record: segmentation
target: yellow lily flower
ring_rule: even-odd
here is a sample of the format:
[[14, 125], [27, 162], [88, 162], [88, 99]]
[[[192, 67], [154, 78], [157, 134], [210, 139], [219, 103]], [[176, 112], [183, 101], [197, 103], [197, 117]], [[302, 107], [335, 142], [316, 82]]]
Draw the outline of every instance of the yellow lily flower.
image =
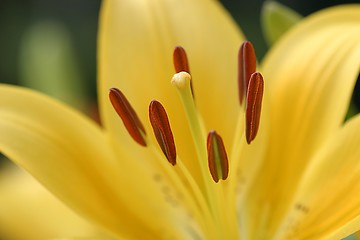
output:
[[[355, 196], [358, 186], [359, 173], [356, 160], [360, 153], [357, 146], [360, 142], [360, 118], [356, 116], [344, 124], [343, 120], [359, 70], [360, 56], [360, 5], [341, 6], [322, 11], [306, 18], [283, 37], [268, 54], [260, 67], [265, 80], [265, 88], [260, 126], [256, 137], [263, 87], [261, 75], [255, 72], [247, 85], [248, 93], [242, 94], [240, 106], [237, 90], [237, 51], [244, 38], [227, 14], [216, 1], [205, 0], [163, 1], [127, 1], [105, 0], [102, 5], [99, 35], [99, 99], [103, 127], [99, 126], [79, 113], [60, 103], [36, 92], [18, 87], [0, 85], [0, 148], [3, 153], [32, 174], [67, 205], [120, 238], [135, 239], [334, 239], [345, 237], [360, 229], [360, 199]], [[182, 45], [188, 53], [192, 76], [182, 71], [173, 77], [172, 52], [176, 45]], [[241, 69], [255, 58], [247, 42], [240, 52]], [[175, 63], [187, 69], [183, 50], [177, 48]], [[145, 127], [139, 123], [122, 93], [126, 95]], [[211, 129], [209, 137], [207, 142], [205, 133]], [[114, 109], [121, 115], [125, 128]], [[192, 94], [189, 81], [194, 89]], [[111, 103], [108, 97], [109, 88]]]

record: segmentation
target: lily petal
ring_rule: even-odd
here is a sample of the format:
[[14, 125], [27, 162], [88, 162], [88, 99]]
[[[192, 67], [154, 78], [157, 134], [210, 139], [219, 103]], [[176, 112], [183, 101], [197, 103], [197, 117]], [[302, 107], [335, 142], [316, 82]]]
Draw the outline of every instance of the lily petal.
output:
[[[253, 206], [254, 212], [250, 216], [267, 215], [264, 221], [270, 224], [266, 227], [270, 233], [275, 230], [291, 199], [305, 167], [316, 150], [342, 125], [356, 79], [358, 75], [360, 58], [360, 7], [356, 5], [336, 7], [321, 11], [305, 19], [286, 34], [274, 47], [264, 61], [262, 67], [262, 72], [267, 82], [267, 90], [270, 97], [269, 110], [271, 123], [269, 145], [267, 157], [262, 167], [260, 176], [256, 184], [252, 187], [254, 195], [249, 197], [253, 202], [248, 204]], [[254, 228], [260, 223], [253, 223]], [[264, 206], [262, 210], [257, 206]]]
[[297, 197], [296, 197], [292, 206], [291, 213], [285, 224], [288, 230], [292, 230], [297, 229], [293, 232], [288, 232], [287, 238], [293, 233], [300, 239], [341, 239], [359, 230], [360, 200], [358, 196], [360, 189], [360, 163], [359, 165], [360, 151], [359, 147], [360, 139], [360, 114], [346, 123], [344, 127], [331, 137], [328, 141], [313, 158], [300, 185]]
[[302, 18], [302, 16], [290, 8], [275, 1], [265, 1], [262, 8], [261, 17], [261, 23], [264, 36], [269, 46], [275, 43], [279, 39], [280, 39], [282, 35], [292, 27], [298, 23]]
[[[187, 214], [181, 206], [175, 206], [165, 198], [169, 195], [176, 195], [172, 191], [165, 193], [161, 190], [166, 187], [172, 189], [172, 185], [159, 181], [160, 174], [154, 179], [155, 174], [147, 164], [134, 164], [133, 158], [127, 155], [125, 150], [115, 156], [107, 139], [107, 137], [100, 128], [88, 119], [67, 107], [47, 97], [29, 90], [10, 86], [0, 85], [0, 149], [5, 155], [27, 170], [65, 203], [81, 214], [118, 235], [138, 239], [152, 239], [156, 236], [174, 235], [180, 238], [189, 233], [191, 219], [181, 219]], [[168, 221], [176, 222], [178, 223], [167, 227]], [[158, 221], [153, 221], [155, 215]], [[140, 226], [143, 231], [138, 231]], [[146, 198], [147, 204], [143, 203]], [[160, 215], [159, 209], [163, 210]]]
[[[192, 172], [196, 172], [194, 163], [195, 153], [184, 113], [175, 89], [171, 86], [170, 81], [174, 73], [172, 61], [172, 52], [176, 45], [181, 45], [186, 49], [188, 54], [197, 106], [202, 114], [208, 129], [215, 129], [221, 132], [225, 143], [231, 143], [234, 132], [228, 125], [235, 125], [239, 108], [237, 100], [236, 83], [236, 58], [237, 50], [242, 40], [241, 34], [228, 14], [222, 8], [217, 1], [207, 0], [164, 1], [128, 0], [120, 1], [108, 0], [103, 3], [100, 20], [99, 43], [99, 92], [101, 115], [105, 126], [121, 143], [130, 149], [134, 149], [132, 141], [119, 122], [106, 97], [109, 87], [117, 87], [122, 90], [134, 107], [146, 126], [148, 134], [152, 132], [147, 119], [147, 106], [151, 100], [156, 99], [163, 104], [168, 113], [177, 147], [182, 158]], [[171, 122], [172, 118], [177, 120]]]
[[101, 237], [85, 237], [87, 238], [79, 237], [68, 237], [64, 238], [57, 238], [53, 240], [114, 240], [113, 238]]
[[1, 168], [0, 183], [0, 235], [2, 239], [49, 239], [66, 236], [76, 236], [80, 237], [93, 236], [100, 236], [100, 231], [70, 210], [50, 193], [32, 177], [24, 171], [13, 166], [9, 167]]

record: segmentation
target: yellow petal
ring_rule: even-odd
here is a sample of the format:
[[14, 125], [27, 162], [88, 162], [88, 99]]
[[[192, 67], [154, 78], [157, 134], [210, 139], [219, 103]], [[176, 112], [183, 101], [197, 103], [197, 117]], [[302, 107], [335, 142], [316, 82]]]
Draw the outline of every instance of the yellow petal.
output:
[[101, 112], [105, 127], [109, 129], [129, 149], [134, 149], [132, 141], [124, 129], [109, 103], [107, 96], [109, 87], [119, 87], [133, 104], [137, 112], [146, 126], [149, 135], [152, 131], [148, 122], [147, 111], [149, 102], [153, 99], [160, 101], [167, 110], [179, 153], [189, 167], [194, 168], [195, 159], [194, 149], [180, 101], [174, 88], [170, 83], [174, 70], [172, 63], [172, 52], [175, 46], [182, 45], [187, 51], [189, 59], [197, 105], [204, 116], [205, 121], [208, 129], [216, 129], [223, 137], [225, 144], [232, 142], [233, 130], [230, 126], [235, 126], [239, 106], [237, 98], [236, 75], [236, 60], [237, 50], [242, 40], [241, 35], [233, 22], [217, 1], [203, 0], [166, 1], [128, 0], [121, 1], [113, 0], [108, 0], [103, 3], [100, 20], [99, 43], [99, 93]]
[[[174, 235], [181, 238], [188, 234], [193, 226], [192, 219], [188, 219], [188, 214], [180, 204], [174, 207], [174, 202], [178, 203], [179, 194], [174, 187], [163, 180], [158, 180], [163, 176], [150, 168], [147, 162], [134, 162], [135, 154], [130, 155], [119, 145], [119, 152], [115, 157], [104, 133], [95, 124], [78, 113], [59, 103], [35, 92], [20, 88], [0, 85], [0, 149], [4, 154], [27, 170], [63, 201], [84, 216], [119, 235], [139, 239], [151, 239], [168, 235]], [[168, 226], [168, 221], [175, 222]], [[164, 188], [171, 189], [165, 192]]]
[[30, 240], [43, 239], [50, 239], [58, 237], [69, 236], [87, 237], [88, 236], [101, 236], [100, 231], [93, 226], [82, 219], [57, 199], [51, 194], [33, 178], [28, 174], [22, 170], [12, 166], [2, 168], [0, 174], [0, 237], [2, 239], [26, 239]]
[[360, 114], [346, 123], [344, 127], [331, 137], [321, 149], [313, 158], [304, 176], [291, 209], [291, 213], [284, 225], [289, 228], [283, 230], [296, 229], [294, 232], [288, 231], [285, 239], [294, 234], [300, 239], [340, 239], [360, 230], [360, 200], [358, 196], [360, 189], [360, 166], [359, 162], [360, 154]]
[[[303, 170], [318, 147], [341, 126], [346, 112], [359, 69], [360, 53], [360, 5], [351, 5], [332, 8], [317, 13], [307, 18], [292, 29], [273, 48], [263, 62], [262, 69], [269, 96], [270, 136], [267, 157], [262, 168], [257, 183], [252, 187], [254, 194], [249, 203], [258, 213], [253, 212], [252, 215], [264, 215], [264, 222], [270, 223], [266, 228], [270, 233], [275, 231], [302, 174]], [[254, 227], [260, 225], [255, 219]]]
[[[113, 238], [101, 237], [84, 237], [86, 238], [80, 237], [68, 237], [64, 238], [57, 238], [52, 240], [114, 240]], [[121, 240], [117, 238], [116, 238], [116, 240]]]

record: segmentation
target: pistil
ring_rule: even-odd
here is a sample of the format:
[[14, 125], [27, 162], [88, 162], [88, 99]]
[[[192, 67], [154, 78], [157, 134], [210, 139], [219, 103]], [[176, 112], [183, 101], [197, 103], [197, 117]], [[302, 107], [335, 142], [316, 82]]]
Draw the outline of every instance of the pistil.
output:
[[215, 186], [211, 184], [212, 180], [211, 180], [207, 165], [208, 159], [207, 160], [206, 138], [206, 134], [200, 121], [200, 117], [195, 105], [191, 92], [190, 84], [191, 78], [190, 74], [185, 72], [181, 72], [174, 75], [171, 82], [177, 89], [181, 99], [187, 118], [195, 147], [197, 155], [197, 159], [200, 169], [202, 176], [203, 181], [205, 188], [203, 191], [204, 195], [215, 218], [219, 220], [219, 214], [217, 206], [219, 206], [218, 198], [216, 196]]
[[174, 75], [171, 82], [177, 89], [184, 107], [185, 112], [186, 114], [190, 129], [192, 135], [198, 158], [200, 168], [203, 175], [204, 181], [207, 186], [208, 184], [209, 180], [209, 175], [207, 171], [207, 167], [206, 165], [207, 159], [206, 142], [205, 138], [206, 134], [202, 127], [200, 121], [200, 117], [196, 108], [192, 95], [190, 85], [191, 77], [189, 73], [185, 72], [181, 72]]

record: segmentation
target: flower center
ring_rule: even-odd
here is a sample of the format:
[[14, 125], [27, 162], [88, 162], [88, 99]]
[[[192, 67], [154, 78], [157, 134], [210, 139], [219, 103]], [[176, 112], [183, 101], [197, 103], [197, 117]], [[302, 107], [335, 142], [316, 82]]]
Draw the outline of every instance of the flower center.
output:
[[[181, 47], [176, 47], [173, 54], [174, 67], [176, 72], [171, 81], [172, 85], [177, 89], [186, 115], [188, 124], [190, 129], [197, 156], [197, 163], [201, 172], [201, 183], [196, 182], [192, 174], [181, 161], [177, 154], [173, 136], [168, 117], [166, 111], [160, 102], [154, 100], [150, 103], [149, 110], [149, 117], [155, 137], [163, 153], [168, 161], [174, 166], [178, 165], [183, 176], [186, 180], [186, 185], [190, 184], [194, 197], [200, 205], [206, 204], [209, 211], [216, 225], [219, 225], [221, 235], [231, 237], [227, 229], [232, 229], [233, 232], [237, 232], [236, 219], [235, 213], [223, 214], [224, 210], [222, 208], [228, 204], [235, 205], [233, 200], [229, 200], [229, 198], [235, 198], [233, 193], [227, 194], [228, 199], [224, 196], [227, 190], [233, 188], [234, 182], [227, 186], [220, 184], [220, 180], [225, 183], [229, 175], [229, 166], [237, 168], [236, 159], [234, 164], [229, 164], [228, 158], [224, 143], [219, 133], [213, 130], [206, 133], [201, 117], [197, 109], [194, 98], [194, 89], [192, 88], [189, 62], [185, 50]], [[247, 144], [250, 144], [255, 138], [259, 129], [264, 83], [262, 75], [256, 71], [256, 59], [254, 49], [251, 43], [247, 41], [241, 45], [238, 54], [238, 86], [240, 107], [239, 111], [245, 111], [245, 132], [242, 126], [238, 127], [239, 131], [244, 132]], [[109, 94], [110, 100], [115, 110], [123, 121], [125, 127], [133, 139], [142, 146], [149, 147], [150, 142], [143, 126], [134, 110], [121, 91], [115, 88], [111, 88]], [[235, 148], [231, 156], [239, 156], [240, 147]], [[244, 133], [235, 133], [235, 136], [242, 136]], [[237, 144], [241, 141], [237, 138], [233, 144]], [[228, 222], [236, 222], [232, 225], [227, 227]], [[200, 185], [205, 187], [201, 189]], [[232, 175], [236, 174], [236, 170]], [[232, 179], [237, 178], [233, 176]]]

